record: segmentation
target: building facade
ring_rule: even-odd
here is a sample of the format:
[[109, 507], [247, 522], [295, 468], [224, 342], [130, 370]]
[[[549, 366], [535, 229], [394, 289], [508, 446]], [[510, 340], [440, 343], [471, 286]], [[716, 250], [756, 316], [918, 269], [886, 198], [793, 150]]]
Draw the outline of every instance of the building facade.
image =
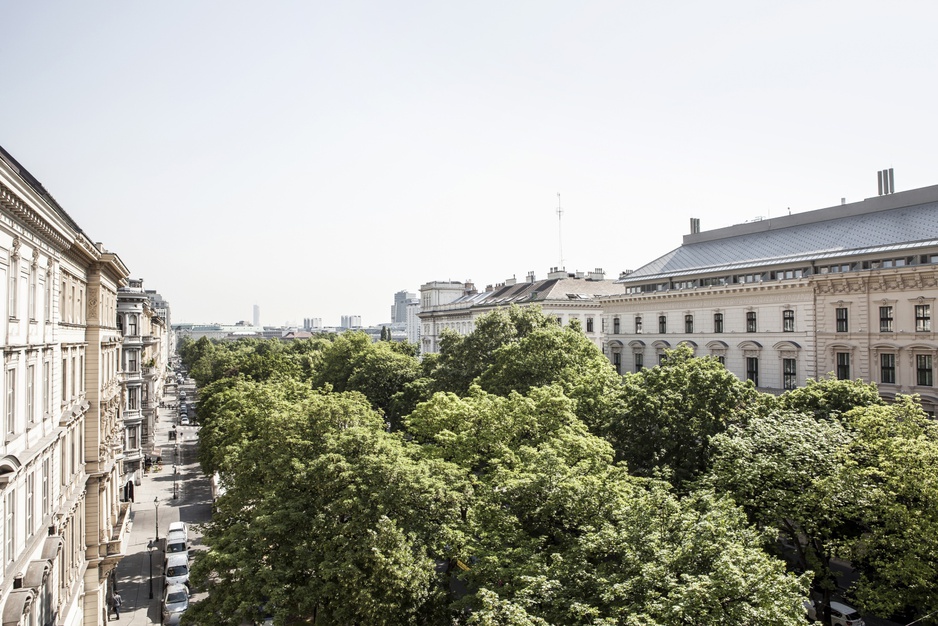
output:
[[32, 175], [0, 147], [0, 283], [4, 291], [0, 302], [4, 381], [1, 409], [5, 433], [0, 446], [0, 509], [3, 564], [0, 568], [0, 597], [4, 624], [77, 626], [103, 623], [111, 573], [124, 554], [128, 523], [128, 505], [120, 501], [119, 456], [122, 446], [118, 416], [120, 403], [119, 338], [116, 323], [116, 291], [129, 274], [120, 259], [89, 239]]
[[692, 220], [692, 232], [684, 237], [683, 245], [638, 270], [620, 277], [625, 294], [603, 298], [603, 323], [607, 331], [604, 352], [622, 373], [658, 364], [665, 350], [685, 343], [699, 356], [710, 356], [720, 359], [732, 373], [766, 391], [778, 392], [804, 385], [807, 379], [827, 376], [876, 382], [884, 396], [918, 393], [926, 410], [934, 412], [938, 403], [933, 377], [938, 350], [932, 319], [938, 294], [938, 186], [897, 193], [890, 193], [853, 203], [700, 233]]
[[600, 268], [588, 273], [551, 268], [547, 279], [537, 280], [533, 272], [529, 272], [524, 283], [513, 278], [479, 293], [471, 282], [464, 283], [435, 281], [421, 285], [420, 312], [416, 314], [420, 320], [420, 346], [423, 354], [438, 352], [440, 336], [444, 329], [449, 329], [466, 336], [474, 330], [476, 318], [497, 309], [512, 306], [539, 306], [545, 315], [556, 318], [563, 326], [576, 320], [587, 337], [599, 347], [603, 341], [601, 297], [622, 293], [624, 289], [614, 281], [605, 279], [604, 273]]

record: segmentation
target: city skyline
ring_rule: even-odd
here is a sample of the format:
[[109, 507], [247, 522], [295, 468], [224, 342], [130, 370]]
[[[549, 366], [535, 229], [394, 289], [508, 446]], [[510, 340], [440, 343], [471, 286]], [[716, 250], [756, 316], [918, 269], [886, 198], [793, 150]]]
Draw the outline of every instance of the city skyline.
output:
[[599, 2], [436, 5], [353, 2], [338, 5], [207, 1], [193, 4], [58, 6], [12, 5], [4, 15], [11, 28], [0, 44], [7, 61], [0, 144], [34, 175], [77, 222], [173, 305], [173, 323], [250, 320], [254, 303], [263, 309], [263, 323], [273, 326], [314, 316], [330, 323], [346, 315], [360, 315], [365, 327], [389, 321], [388, 304], [397, 291], [418, 292], [421, 284], [437, 280], [472, 281], [479, 287], [561, 266], [571, 272], [603, 269], [608, 277], [639, 267], [679, 246], [692, 218], [699, 218], [703, 230], [862, 200], [876, 195], [876, 171], [894, 167], [897, 191], [936, 184], [931, 105], [937, 88], [929, 78], [938, 47], [929, 30], [938, 7], [916, 3], [791, 4], [766, 7], [727, 1], [705, 6], [624, 6]]

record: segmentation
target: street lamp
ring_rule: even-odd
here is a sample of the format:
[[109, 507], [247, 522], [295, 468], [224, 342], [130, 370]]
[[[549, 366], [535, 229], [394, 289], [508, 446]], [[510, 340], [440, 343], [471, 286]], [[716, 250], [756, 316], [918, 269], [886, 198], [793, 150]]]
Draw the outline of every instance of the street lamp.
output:
[[149, 599], [153, 599], [153, 577], [152, 560], [152, 556], [153, 552], [156, 547], [155, 542], [151, 541], [147, 545], [148, 550], [149, 560]]
[[177, 499], [177, 481], [176, 483], [177, 475], [177, 468], [175, 464], [174, 463], [173, 470], [173, 499]]
[[158, 518], [159, 502], [158, 497], [154, 498], [155, 511], [155, 515], [156, 521], [155, 520], [156, 536], [155, 541], [158, 545], [159, 539], [159, 516]]

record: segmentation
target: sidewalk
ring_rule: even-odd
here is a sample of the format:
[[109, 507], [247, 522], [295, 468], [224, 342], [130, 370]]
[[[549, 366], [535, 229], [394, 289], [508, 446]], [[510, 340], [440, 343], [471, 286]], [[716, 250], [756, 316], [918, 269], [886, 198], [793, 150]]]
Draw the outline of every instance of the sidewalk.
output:
[[[176, 521], [183, 521], [190, 525], [189, 535], [190, 545], [200, 544], [201, 533], [191, 525], [210, 521], [212, 512], [210, 480], [202, 474], [197, 461], [197, 426], [177, 426], [178, 446], [168, 438], [177, 414], [174, 409], [160, 408], [155, 434], [156, 454], [162, 456], [163, 466], [160, 472], [151, 472], [143, 476], [141, 485], [136, 487], [134, 501], [131, 507], [131, 527], [126, 556], [116, 568], [117, 588], [122, 599], [121, 622], [139, 626], [160, 622], [163, 587], [163, 552], [157, 548], [148, 555], [148, 544], [157, 537], [157, 521], [160, 536], [164, 537], [169, 524]], [[174, 449], [178, 449], [177, 470], [175, 477], [176, 498], [174, 499], [174, 484], [173, 463]], [[176, 404], [176, 396], [165, 395], [163, 399], [167, 404]], [[156, 515], [157, 507], [154, 500], [158, 501], [158, 521]]]

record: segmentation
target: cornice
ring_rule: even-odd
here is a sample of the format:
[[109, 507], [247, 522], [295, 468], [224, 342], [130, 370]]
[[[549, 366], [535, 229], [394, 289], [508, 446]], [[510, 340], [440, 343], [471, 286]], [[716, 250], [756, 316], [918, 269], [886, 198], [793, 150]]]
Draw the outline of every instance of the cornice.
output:
[[0, 181], [0, 205], [21, 223], [33, 232], [46, 239], [53, 248], [59, 251], [63, 251], [69, 248], [71, 244], [69, 239], [34, 209], [21, 199], [15, 191]]

